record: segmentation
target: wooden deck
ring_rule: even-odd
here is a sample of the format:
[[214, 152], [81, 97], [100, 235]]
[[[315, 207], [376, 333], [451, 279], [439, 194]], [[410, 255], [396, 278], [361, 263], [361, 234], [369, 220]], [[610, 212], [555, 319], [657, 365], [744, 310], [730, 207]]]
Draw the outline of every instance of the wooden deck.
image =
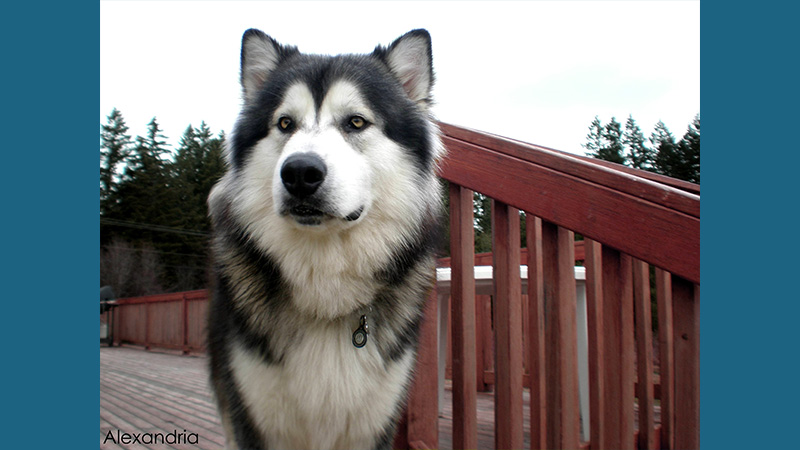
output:
[[[184, 356], [130, 347], [100, 347], [100, 448], [104, 450], [129, 449], [177, 449], [219, 449], [224, 447], [224, 438], [208, 381], [206, 356]], [[478, 417], [478, 449], [494, 449], [494, 398], [492, 393], [477, 393]], [[445, 391], [444, 406], [439, 418], [439, 449], [452, 449], [452, 395], [449, 379]], [[524, 448], [529, 448], [529, 393], [527, 388], [523, 395]], [[167, 434], [172, 434], [182, 442], [172, 445], [160, 442], [151, 444], [149, 434], [161, 433], [168, 439]], [[139, 443], [125, 445], [113, 443], [122, 437], [122, 433], [128, 433], [130, 442], [138, 435]]]
[[[207, 374], [207, 358], [203, 356], [183, 356], [129, 347], [100, 347], [100, 448], [105, 450], [120, 449], [205, 449], [224, 448], [224, 439], [220, 423], [212, 397]], [[197, 433], [197, 444], [115, 445], [111, 439], [106, 439], [110, 430], [116, 440], [117, 432], [132, 434], [141, 433], [140, 440], [147, 433], [169, 433], [175, 430], [179, 433]], [[479, 435], [480, 448], [493, 448], [493, 402], [491, 394], [478, 394], [479, 418]], [[449, 381], [445, 394], [445, 405], [439, 421], [441, 449], [452, 449], [452, 403]]]
[[[225, 447], [222, 429], [209, 386], [207, 371], [207, 358], [154, 352], [128, 347], [100, 347], [100, 449], [212, 449]], [[112, 440], [107, 438], [110, 430], [116, 440], [117, 429], [122, 433], [171, 433], [197, 433], [196, 445], [185, 443], [173, 445], [160, 444], [152, 445], [115, 445]]]

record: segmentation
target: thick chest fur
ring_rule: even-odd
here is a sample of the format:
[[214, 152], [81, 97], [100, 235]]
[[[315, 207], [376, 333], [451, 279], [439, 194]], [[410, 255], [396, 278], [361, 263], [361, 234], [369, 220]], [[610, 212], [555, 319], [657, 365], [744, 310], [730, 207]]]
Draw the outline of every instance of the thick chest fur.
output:
[[413, 364], [413, 353], [409, 352], [397, 361], [384, 362], [372, 341], [360, 349], [353, 346], [347, 324], [337, 323], [304, 332], [286, 353], [280, 364], [267, 364], [257, 355], [237, 344], [233, 344], [231, 359], [233, 377], [256, 428], [265, 437], [266, 445], [271, 448], [346, 449], [372, 448], [397, 413], [398, 404], [404, 394]]

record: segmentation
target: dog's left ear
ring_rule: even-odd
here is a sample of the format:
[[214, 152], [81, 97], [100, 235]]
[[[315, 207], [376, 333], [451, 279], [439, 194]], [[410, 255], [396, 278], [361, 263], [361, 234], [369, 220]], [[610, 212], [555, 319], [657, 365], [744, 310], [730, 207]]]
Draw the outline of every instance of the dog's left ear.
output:
[[434, 77], [432, 65], [432, 50], [430, 33], [423, 29], [416, 29], [405, 34], [396, 40], [386, 49], [376, 47], [375, 54], [385, 61], [393, 73], [400, 81], [409, 97], [415, 102], [425, 104], [430, 103], [432, 85], [434, 81]]

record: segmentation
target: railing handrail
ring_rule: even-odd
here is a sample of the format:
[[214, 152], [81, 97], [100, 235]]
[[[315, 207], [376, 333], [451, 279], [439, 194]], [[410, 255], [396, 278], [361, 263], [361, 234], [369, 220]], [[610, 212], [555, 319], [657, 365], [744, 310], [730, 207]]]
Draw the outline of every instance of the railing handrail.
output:
[[677, 181], [663, 182], [664, 177], [629, 169], [624, 170], [558, 151], [440, 122], [443, 140], [449, 151], [441, 166], [440, 174], [443, 178], [533, 214], [543, 219], [581, 234], [695, 283], [699, 283], [700, 196], [686, 190], [699, 191], [699, 186]]
[[[475, 130], [463, 127], [459, 127], [464, 135], [468, 135], [472, 133], [492, 136], [501, 140], [506, 140], [524, 146], [544, 151], [546, 153], [551, 153], [577, 159], [586, 162], [590, 164], [603, 166], [614, 170], [623, 172], [661, 184], [675, 188], [699, 196], [700, 194], [700, 185], [693, 183], [673, 178], [653, 172], [633, 168], [620, 164], [560, 150], [528, 143], [516, 139], [504, 137], [493, 133]], [[447, 127], [453, 125], [439, 123]]]
[[184, 291], [161, 294], [156, 294], [138, 297], [122, 298], [114, 300], [114, 304], [121, 305], [151, 303], [168, 302], [181, 301], [184, 297], [188, 300], [197, 300], [206, 299], [208, 295], [208, 289], [202, 289], [200, 290]]
[[[474, 254], [474, 265], [478, 266], [481, 265], [491, 265], [493, 260], [493, 252], [483, 252]], [[575, 261], [585, 261], [585, 254], [584, 241], [575, 241], [574, 245], [575, 253]], [[448, 257], [437, 258], [437, 268], [450, 267], [451, 265], [451, 257]], [[522, 248], [520, 251], [521, 260], [520, 264], [523, 265], [527, 264], [527, 259], [528, 257], [526, 248]]]

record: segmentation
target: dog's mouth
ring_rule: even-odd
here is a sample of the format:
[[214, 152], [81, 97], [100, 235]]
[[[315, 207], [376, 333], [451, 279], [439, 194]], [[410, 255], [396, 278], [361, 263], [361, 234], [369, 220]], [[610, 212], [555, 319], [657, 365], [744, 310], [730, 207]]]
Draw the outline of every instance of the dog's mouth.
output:
[[323, 211], [305, 204], [301, 204], [293, 207], [289, 211], [292, 216], [299, 217], [309, 217], [320, 216], [324, 215]]
[[288, 214], [298, 223], [302, 225], [314, 226], [321, 224], [326, 215], [323, 211], [307, 204], [298, 204], [288, 209]]
[[353, 222], [358, 220], [362, 215], [365, 209], [363, 206], [358, 208], [348, 215], [341, 217], [325, 211], [307, 203], [300, 203], [284, 209], [284, 214], [289, 216], [300, 225], [315, 226], [320, 225], [324, 220], [338, 218], [347, 222]]

